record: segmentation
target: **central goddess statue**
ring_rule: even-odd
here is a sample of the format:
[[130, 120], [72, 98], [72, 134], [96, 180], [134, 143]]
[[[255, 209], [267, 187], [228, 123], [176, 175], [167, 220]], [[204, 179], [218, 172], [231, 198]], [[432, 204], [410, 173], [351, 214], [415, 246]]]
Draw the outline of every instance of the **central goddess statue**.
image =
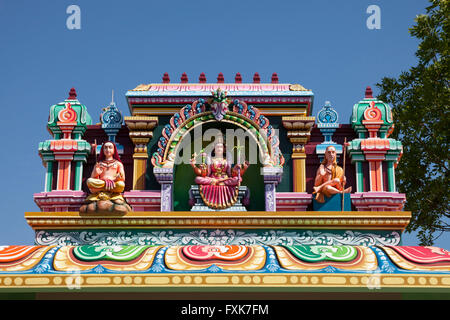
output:
[[[196, 176], [195, 183], [199, 185], [200, 194], [204, 203], [209, 207], [213, 209], [223, 209], [228, 208], [234, 205], [238, 198], [239, 186], [242, 181], [242, 177], [249, 165], [247, 160], [242, 164], [237, 164], [232, 166], [231, 161], [228, 157], [224, 158], [224, 154], [226, 155], [225, 147], [223, 142], [223, 138], [219, 135], [214, 146], [214, 150], [210, 156], [204, 153], [201, 153], [203, 163], [197, 164], [196, 161], [197, 154], [195, 152], [190, 162]], [[238, 160], [239, 158], [239, 150], [238, 152]]]

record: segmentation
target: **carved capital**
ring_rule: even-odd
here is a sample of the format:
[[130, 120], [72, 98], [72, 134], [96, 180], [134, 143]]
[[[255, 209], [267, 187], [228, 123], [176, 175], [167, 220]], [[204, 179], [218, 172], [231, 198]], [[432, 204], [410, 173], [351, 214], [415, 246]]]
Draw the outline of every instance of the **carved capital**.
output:
[[129, 129], [129, 135], [132, 141], [135, 146], [134, 153], [145, 154], [147, 153], [147, 145], [153, 136], [153, 129], [157, 126], [158, 122], [158, 117], [138, 116], [129, 116], [125, 118], [125, 123]]
[[315, 117], [298, 116], [294, 117], [288, 116], [290, 117], [282, 117], [282, 122], [283, 126], [287, 131], [287, 136], [293, 145], [293, 149], [292, 150], [293, 154], [305, 153], [305, 149], [304, 147], [309, 140], [310, 139], [311, 131], [315, 123]]

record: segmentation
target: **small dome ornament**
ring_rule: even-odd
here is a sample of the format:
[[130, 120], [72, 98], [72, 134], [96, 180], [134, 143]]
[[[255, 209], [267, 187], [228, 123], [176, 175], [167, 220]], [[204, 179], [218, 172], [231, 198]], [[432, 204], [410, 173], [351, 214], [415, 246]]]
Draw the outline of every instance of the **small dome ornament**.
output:
[[321, 162], [324, 158], [325, 154], [328, 147], [332, 146], [336, 152], [337, 159], [342, 154], [343, 150], [342, 146], [335, 143], [332, 139], [334, 133], [339, 126], [338, 120], [339, 120], [338, 114], [336, 110], [332, 107], [330, 101], [325, 101], [323, 108], [319, 111], [316, 118], [317, 120], [317, 126], [321, 132], [325, 140], [320, 144], [316, 146], [316, 152]]
[[103, 108], [103, 111], [100, 116], [100, 120], [102, 124], [102, 128], [121, 128], [123, 121], [123, 117], [120, 111], [116, 106], [115, 102], [114, 101], [114, 92], [112, 92], [112, 100], [110, 104], [110, 105], [105, 108]]
[[[118, 133], [122, 126], [124, 118], [121, 112], [116, 106], [114, 99], [114, 91], [112, 91], [112, 100], [109, 106], [103, 108], [103, 111], [100, 116], [101, 126], [107, 135], [109, 141], [116, 143], [116, 137]], [[123, 154], [123, 146], [117, 143], [117, 147], [119, 154]]]
[[338, 121], [338, 113], [331, 106], [331, 105], [330, 101], [326, 101], [325, 104], [321, 110], [319, 111], [317, 119], [318, 119], [318, 123], [326, 124], [337, 123]]

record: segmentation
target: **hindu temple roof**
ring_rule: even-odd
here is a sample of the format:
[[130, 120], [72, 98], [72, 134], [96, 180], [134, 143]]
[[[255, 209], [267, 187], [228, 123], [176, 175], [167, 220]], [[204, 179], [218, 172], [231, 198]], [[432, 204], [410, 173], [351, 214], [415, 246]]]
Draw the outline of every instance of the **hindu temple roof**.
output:
[[237, 73], [233, 83], [225, 83], [225, 79], [223, 74], [219, 73], [216, 83], [207, 83], [205, 74], [201, 73], [199, 77], [198, 82], [190, 83], [187, 75], [183, 72], [179, 83], [171, 83], [169, 75], [165, 73], [162, 79], [162, 83], [140, 84], [135, 88], [127, 92], [126, 97], [147, 96], [209, 96], [211, 93], [219, 88], [228, 92], [229, 95], [236, 96], [268, 95], [273, 96], [312, 96], [313, 92], [299, 84], [278, 83], [278, 76], [276, 73], [272, 74], [271, 83], [262, 83], [259, 74], [255, 73], [252, 83], [242, 83], [242, 77], [240, 73]]

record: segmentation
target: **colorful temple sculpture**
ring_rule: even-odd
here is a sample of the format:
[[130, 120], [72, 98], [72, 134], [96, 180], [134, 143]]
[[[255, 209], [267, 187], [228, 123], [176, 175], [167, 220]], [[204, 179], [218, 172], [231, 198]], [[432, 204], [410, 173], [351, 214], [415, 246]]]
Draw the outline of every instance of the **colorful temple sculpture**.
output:
[[396, 190], [395, 170], [403, 151], [401, 142], [388, 137], [394, 126], [391, 110], [387, 104], [372, 97], [371, 89], [367, 87], [364, 99], [354, 105], [349, 125], [344, 124], [328, 101], [314, 117], [313, 108], [313, 92], [298, 84], [279, 83], [277, 74], [273, 74], [270, 83], [262, 83], [258, 72], [251, 83], [244, 83], [239, 72], [232, 83], [226, 83], [222, 73], [215, 83], [208, 83], [204, 73], [192, 84], [184, 72], [179, 83], [172, 83], [168, 74], [164, 74], [162, 83], [142, 84], [125, 93], [131, 116], [124, 116], [114, 102], [102, 110], [100, 124], [93, 124], [86, 107], [78, 101], [75, 89], [71, 88], [68, 99], [51, 107], [47, 127], [53, 138], [39, 144], [39, 152], [45, 168], [43, 191], [33, 195], [40, 212], [32, 209], [24, 215], [35, 234], [34, 246], [0, 246], [0, 292], [33, 293], [38, 297], [53, 293], [125, 292], [174, 293], [266, 292], [269, 296], [281, 292], [297, 295], [310, 292], [339, 293], [345, 292], [359, 297], [376, 293], [404, 297], [409, 294], [450, 294], [450, 253], [438, 247], [402, 246], [402, 234], [411, 219], [411, 212], [402, 211], [407, 197]]
[[389, 105], [372, 97], [372, 91], [370, 87], [367, 87], [364, 99], [358, 103], [354, 105], [351, 120], [352, 127], [359, 137], [351, 141], [349, 148], [349, 152], [356, 169], [356, 193], [352, 195], [352, 200], [357, 210], [383, 210], [387, 211], [392, 210], [401, 210], [406, 199], [405, 194], [400, 194], [396, 191], [395, 182], [395, 169], [402, 155], [402, 145], [400, 141], [388, 138], [394, 127], [392, 115]]
[[88, 125], [92, 125], [92, 120], [87, 111], [87, 108], [78, 101], [76, 92], [73, 87], [69, 93], [69, 97], [61, 103], [51, 106], [47, 128], [52, 135], [54, 139], [39, 143], [39, 152], [46, 170], [44, 191], [34, 196], [35, 201], [42, 211], [70, 211], [77, 210], [83, 202], [86, 195], [82, 190], [83, 169], [91, 150], [91, 144], [82, 138], [86, 131]]

